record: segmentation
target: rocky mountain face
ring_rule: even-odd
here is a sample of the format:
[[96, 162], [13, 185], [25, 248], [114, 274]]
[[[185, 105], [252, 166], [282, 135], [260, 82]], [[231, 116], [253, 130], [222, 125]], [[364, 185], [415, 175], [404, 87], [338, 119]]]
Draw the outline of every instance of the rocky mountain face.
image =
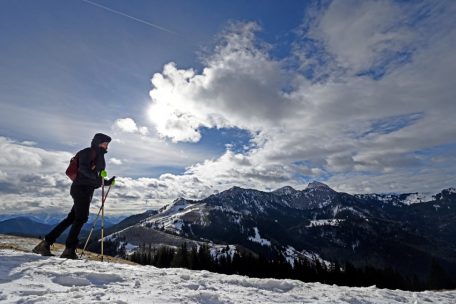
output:
[[277, 255], [283, 255], [291, 264], [295, 258], [316, 259], [340, 263], [349, 262], [357, 266], [368, 265], [379, 268], [392, 268], [410, 275], [424, 276], [428, 275], [431, 261], [436, 260], [449, 271], [456, 272], [456, 189], [447, 189], [429, 197], [418, 193], [404, 194], [372, 194], [352, 195], [335, 191], [323, 183], [311, 182], [305, 190], [296, 190], [291, 187], [284, 187], [271, 192], [235, 187], [198, 201], [192, 201], [181, 198], [166, 206], [157, 213], [142, 219], [133, 225], [111, 234], [108, 239], [121, 239], [132, 251], [142, 243], [177, 246], [182, 242], [214, 244], [222, 248], [228, 244], [273, 258]]

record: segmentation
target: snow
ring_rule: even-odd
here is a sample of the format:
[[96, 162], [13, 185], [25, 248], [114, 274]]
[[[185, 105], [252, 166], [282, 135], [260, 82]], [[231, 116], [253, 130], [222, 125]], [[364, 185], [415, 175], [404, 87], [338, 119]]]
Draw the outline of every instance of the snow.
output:
[[418, 203], [426, 202], [434, 200], [433, 196], [427, 193], [411, 193], [403, 200], [401, 202], [406, 205], [410, 205]]
[[202, 215], [200, 208], [200, 205], [190, 204], [189, 205], [185, 199], [176, 199], [172, 205], [168, 206], [162, 211], [159, 214], [155, 215], [148, 219], [141, 222], [140, 226], [147, 226], [151, 225], [155, 229], [163, 229], [170, 232], [178, 234], [182, 234], [182, 229], [185, 224], [182, 218], [183, 216], [192, 212], [196, 214]]
[[411, 193], [406, 195], [405, 198], [400, 198], [401, 195], [397, 193], [391, 193], [387, 194], [356, 194], [355, 197], [363, 199], [366, 198], [371, 198], [376, 199], [384, 203], [389, 203], [395, 206], [400, 207], [404, 205], [409, 205], [421, 203], [428, 202], [435, 200], [435, 195], [428, 193]]
[[329, 267], [331, 266], [331, 262], [323, 259], [324, 258], [321, 258], [319, 254], [305, 250], [303, 250], [300, 252], [302, 256], [306, 257], [309, 261], [317, 261], [321, 264], [323, 264], [327, 267]]
[[[226, 258], [228, 257], [233, 258], [236, 252], [237, 253], [238, 252], [236, 247], [235, 245], [216, 245], [212, 243], [211, 242], [210, 253], [213, 259], [221, 259], [222, 257]], [[226, 250], [227, 246], [228, 246], [228, 250]]]
[[311, 227], [324, 226], [338, 226], [340, 222], [346, 221], [343, 219], [321, 219], [319, 220], [311, 220], [309, 225], [305, 226], [309, 228]]
[[354, 288], [325, 285], [318, 283], [306, 283], [293, 280], [259, 279], [235, 275], [226, 275], [211, 273], [207, 271], [195, 271], [174, 268], [161, 269], [150, 266], [131, 265], [81, 260], [64, 260], [54, 257], [42, 257], [34, 254], [2, 249], [0, 255], [0, 303], [7, 303], [128, 303], [297, 303], [377, 303], [381, 304], [392, 303], [455, 303], [456, 291], [430, 292], [411, 292], [395, 290], [379, 289], [374, 287]]
[[307, 259], [310, 263], [314, 264], [316, 260], [317, 261], [326, 266], [329, 267], [331, 266], [331, 262], [327, 261], [323, 259], [317, 254], [316, 253], [305, 250], [304, 250], [300, 252], [296, 250], [293, 246], [288, 245], [285, 250], [286, 251], [281, 253], [285, 258], [288, 263], [293, 267], [294, 267], [294, 263], [297, 258], [303, 258]]
[[284, 256], [287, 262], [293, 267], [294, 267], [294, 263], [296, 258], [297, 258], [297, 251], [292, 246], [288, 245], [288, 246], [286, 249], [285, 253], [282, 253]]
[[[179, 219], [175, 219], [172, 224], [175, 231], [181, 232], [184, 225], [184, 223], [182, 219], [178, 218]], [[168, 228], [165, 224], [165, 229], [168, 230], [167, 228]]]
[[[119, 241], [119, 246], [118, 244], [117, 250], [120, 250], [123, 246], [125, 249], [125, 253], [127, 256], [133, 254], [139, 246], [137, 245], [132, 244], [128, 242], [123, 241]], [[105, 240], [109, 239], [109, 240], [114, 242], [117, 241], [118, 234], [113, 234], [108, 237], [105, 238]], [[101, 239], [98, 241], [101, 242]]]
[[[365, 219], [366, 217], [363, 213], [357, 210], [352, 207], [344, 207], [340, 208], [339, 212], [341, 212], [347, 210], [351, 212], [351, 213], [359, 216], [360, 217]], [[368, 213], [370, 212], [366, 210], [362, 210], [366, 213]]]
[[341, 206], [337, 205], [333, 208], [332, 212], [333, 210], [333, 217], [334, 217], [339, 213], [339, 209], [340, 207]]
[[126, 242], [120, 242], [120, 243], [119, 247], [124, 246], [125, 246], [125, 253], [126, 255], [130, 255], [134, 253], [138, 247], [139, 246]]
[[160, 213], [174, 213], [181, 210], [182, 209], [186, 208], [189, 205], [187, 201], [183, 198], [178, 198], [171, 204], [165, 207]]
[[235, 216], [237, 215], [233, 216], [232, 215], [231, 219], [233, 222], [234, 223], [239, 224], [237, 225], [241, 225], [241, 216]]
[[271, 246], [271, 242], [269, 240], [261, 238], [259, 232], [258, 228], [256, 227], [254, 227], [255, 235], [254, 237], [249, 237], [248, 239], [253, 242], [259, 243], [259, 244], [267, 246]]
[[[357, 210], [352, 207], [344, 207], [337, 205], [332, 209], [333, 217], [335, 217], [340, 213], [343, 211], [349, 211], [353, 214], [357, 215], [362, 218], [366, 218], [364, 214]], [[366, 210], [365, 212], [367, 212]]]

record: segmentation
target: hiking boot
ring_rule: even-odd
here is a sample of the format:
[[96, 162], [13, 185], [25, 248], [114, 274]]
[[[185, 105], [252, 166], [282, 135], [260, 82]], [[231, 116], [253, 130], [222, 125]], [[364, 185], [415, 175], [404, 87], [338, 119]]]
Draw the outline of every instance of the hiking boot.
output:
[[78, 257], [76, 253], [75, 249], [69, 248], [65, 248], [65, 249], [60, 256], [60, 258], [74, 259], [74, 260], [78, 259]]
[[50, 250], [50, 245], [46, 240], [42, 240], [32, 251], [34, 253], [39, 254], [43, 256], [53, 256], [53, 255]]

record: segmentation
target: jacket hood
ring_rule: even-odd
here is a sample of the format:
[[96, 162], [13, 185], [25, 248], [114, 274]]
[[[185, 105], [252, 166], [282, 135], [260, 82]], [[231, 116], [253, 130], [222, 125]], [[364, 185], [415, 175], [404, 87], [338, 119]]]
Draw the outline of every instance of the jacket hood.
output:
[[91, 145], [92, 148], [98, 148], [99, 144], [105, 142], [109, 142], [111, 141], [111, 137], [107, 135], [100, 133], [96, 133], [98, 134], [95, 134], [92, 140]]

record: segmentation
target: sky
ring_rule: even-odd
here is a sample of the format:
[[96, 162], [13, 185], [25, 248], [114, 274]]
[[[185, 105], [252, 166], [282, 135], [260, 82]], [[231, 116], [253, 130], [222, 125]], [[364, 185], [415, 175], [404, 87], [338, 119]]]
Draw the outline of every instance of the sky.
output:
[[114, 138], [106, 155], [108, 175], [118, 177], [108, 199], [111, 214], [131, 214], [162, 206], [177, 198], [200, 199], [234, 186], [269, 191], [287, 185], [303, 190], [310, 181], [324, 182], [336, 190], [351, 193], [402, 193], [417, 192], [436, 193], [445, 188], [456, 186], [456, 90], [454, 83], [456, 76], [456, 3], [452, 1], [265, 1], [164, 1], [72, 0], [10, 1], [2, 0], [0, 9], [0, 214], [48, 212], [66, 212], [72, 203], [69, 191], [71, 183], [64, 173], [70, 159], [76, 152], [88, 146], [95, 133], [102, 132]]

